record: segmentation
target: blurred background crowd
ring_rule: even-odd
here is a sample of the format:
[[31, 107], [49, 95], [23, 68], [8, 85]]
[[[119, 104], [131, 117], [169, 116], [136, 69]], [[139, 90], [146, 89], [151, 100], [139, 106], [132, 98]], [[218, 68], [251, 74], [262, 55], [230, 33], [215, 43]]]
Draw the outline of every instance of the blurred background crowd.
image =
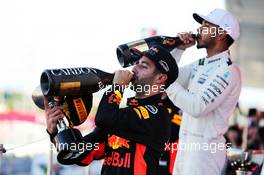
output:
[[230, 126], [225, 136], [227, 141], [227, 142], [231, 143], [231, 147], [246, 150], [264, 150], [264, 112], [259, 110], [255, 108], [250, 108], [247, 113], [243, 113], [239, 107], [239, 105], [238, 104], [235, 112], [231, 119]]

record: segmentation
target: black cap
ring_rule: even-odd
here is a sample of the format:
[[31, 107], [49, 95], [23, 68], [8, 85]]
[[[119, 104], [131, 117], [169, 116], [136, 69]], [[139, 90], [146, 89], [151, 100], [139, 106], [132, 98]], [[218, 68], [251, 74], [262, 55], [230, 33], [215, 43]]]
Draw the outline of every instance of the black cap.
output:
[[175, 60], [172, 56], [169, 51], [168, 51], [164, 48], [158, 45], [155, 45], [150, 48], [150, 49], [145, 52], [144, 51], [144, 56], [145, 56], [152, 60], [156, 66], [158, 70], [160, 70], [162, 73], [167, 74], [168, 78], [166, 86], [167, 87], [171, 84], [177, 79], [178, 75], [178, 68], [177, 64]]

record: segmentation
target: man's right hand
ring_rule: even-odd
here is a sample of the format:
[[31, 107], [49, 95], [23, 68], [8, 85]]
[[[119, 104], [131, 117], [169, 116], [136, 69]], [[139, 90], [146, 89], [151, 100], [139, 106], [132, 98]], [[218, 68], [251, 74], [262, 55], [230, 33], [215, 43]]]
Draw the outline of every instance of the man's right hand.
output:
[[46, 96], [44, 99], [45, 115], [46, 119], [47, 131], [51, 134], [56, 134], [58, 132], [57, 128], [56, 124], [57, 125], [59, 119], [63, 119], [64, 115], [63, 110], [61, 106], [55, 106], [52, 108], [51, 109], [48, 105], [48, 99]]
[[115, 73], [113, 81], [113, 83], [115, 83], [125, 88], [126, 87], [128, 86], [133, 76], [133, 73], [131, 71], [125, 70], [117, 70]]
[[178, 33], [177, 35], [183, 42], [184, 43], [180, 45], [176, 48], [183, 50], [185, 50], [185, 49], [190, 47], [194, 45], [195, 45], [196, 41], [192, 36], [192, 33], [191, 32], [187, 33], [186, 31], [186, 33], [182, 32], [183, 33]]

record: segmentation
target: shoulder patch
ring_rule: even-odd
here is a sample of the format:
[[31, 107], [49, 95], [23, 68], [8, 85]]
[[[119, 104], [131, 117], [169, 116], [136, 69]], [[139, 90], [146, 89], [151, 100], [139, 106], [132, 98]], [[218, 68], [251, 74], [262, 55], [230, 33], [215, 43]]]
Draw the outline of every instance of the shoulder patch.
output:
[[174, 115], [171, 121], [173, 121], [171, 122], [177, 125], [180, 125], [182, 120], [182, 116], [177, 114], [174, 114]]
[[231, 74], [230, 71], [226, 71], [225, 73], [224, 71], [223, 77], [227, 79]]
[[141, 112], [138, 110], [140, 109], [134, 108], [133, 109], [141, 120], [142, 117]]
[[142, 119], [146, 119], [150, 118], [148, 111], [145, 107], [141, 106], [137, 107], [133, 108], [133, 109], [136, 113], [139, 118]]
[[206, 58], [201, 58], [203, 59], [199, 59], [199, 61], [198, 65], [204, 65], [205, 59]]
[[115, 103], [119, 105], [122, 99], [122, 93], [121, 95], [120, 91], [117, 91], [117, 90], [113, 92], [108, 98], [108, 103], [110, 104]]
[[152, 105], [146, 105], [145, 107], [149, 112], [153, 114], [157, 114], [158, 110], [156, 106]]
[[228, 66], [232, 65], [232, 62], [230, 58], [229, 57], [227, 62]]

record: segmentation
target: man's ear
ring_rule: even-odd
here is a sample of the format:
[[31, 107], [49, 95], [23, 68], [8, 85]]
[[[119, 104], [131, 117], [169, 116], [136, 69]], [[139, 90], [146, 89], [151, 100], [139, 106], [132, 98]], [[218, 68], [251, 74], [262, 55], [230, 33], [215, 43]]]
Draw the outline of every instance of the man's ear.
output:
[[157, 74], [155, 80], [156, 83], [159, 84], [165, 84], [165, 82], [168, 78], [169, 77], [165, 74], [160, 73], [162, 74]]
[[219, 33], [218, 36], [218, 40], [225, 40], [227, 34], [225, 30], [224, 32]]

